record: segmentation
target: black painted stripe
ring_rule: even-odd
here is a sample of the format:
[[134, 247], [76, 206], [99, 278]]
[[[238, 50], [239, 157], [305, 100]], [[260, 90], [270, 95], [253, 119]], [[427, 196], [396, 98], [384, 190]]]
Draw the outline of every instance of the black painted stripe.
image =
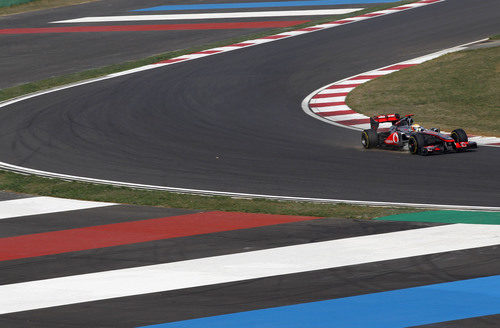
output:
[[7, 314], [0, 317], [0, 326], [21, 327], [28, 325], [49, 327], [64, 327], [73, 325], [87, 327], [128, 327], [167, 322], [287, 305], [386, 291], [411, 287], [489, 276], [500, 273], [500, 262], [496, 261], [500, 250], [500, 246], [487, 247], [379, 262], [287, 275], [174, 291], [150, 294], [29, 311]]
[[34, 197], [34, 196], [23, 194], [14, 193], [10, 192], [6, 192], [0, 191], [0, 201], [5, 201], [10, 200], [27, 198]]
[[0, 285], [102, 271], [178, 261], [279, 247], [323, 241], [360, 236], [422, 228], [441, 224], [430, 223], [379, 221], [339, 219], [329, 218], [309, 221], [305, 221], [262, 227], [176, 238], [75, 252], [0, 262]]

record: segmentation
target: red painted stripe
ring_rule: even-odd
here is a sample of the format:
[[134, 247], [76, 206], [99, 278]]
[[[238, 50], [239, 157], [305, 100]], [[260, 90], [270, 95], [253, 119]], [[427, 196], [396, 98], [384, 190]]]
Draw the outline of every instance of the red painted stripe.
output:
[[227, 46], [230, 47], [244, 47], [256, 44], [254, 43], [236, 43], [238, 44], [234, 44]]
[[260, 38], [261, 39], [279, 39], [291, 36], [289, 35], [271, 35], [273, 36], [268, 36]]
[[337, 85], [333, 85], [325, 89], [337, 89], [350, 88], [354, 88], [360, 85], [361, 85], [361, 83], [357, 83], [355, 84], [351, 84]]
[[500, 145], [500, 143], [489, 143], [486, 145]]
[[221, 50], [204, 50], [206, 51], [202, 51], [194, 53], [192, 54], [214, 54], [222, 52]]
[[296, 31], [314, 31], [323, 29], [324, 28], [312, 27], [308, 27], [306, 28], [299, 29]]
[[401, 6], [399, 7], [390, 8], [389, 10], [403, 10], [408, 9], [413, 7], [403, 6]]
[[328, 23], [326, 24], [343, 24], [355, 21], [353, 20], [339, 20], [335, 21]]
[[352, 125], [368, 123], [370, 122], [370, 119], [368, 118], [366, 119], [357, 119], [341, 121], [337, 121], [335, 122], [341, 124], [346, 125]]
[[330, 102], [326, 103], [316, 103], [310, 104], [310, 107], [325, 107], [332, 106], [345, 105], [345, 102]]
[[173, 58], [175, 59], [170, 59], [161, 61], [155, 64], [167, 63], [171, 63], [183, 61], [189, 59], [187, 58]]
[[0, 261], [10, 260], [63, 253], [144, 242], [172, 238], [258, 227], [294, 222], [318, 219], [314, 217], [222, 212], [206, 212], [202, 213], [112, 224], [51, 232], [4, 238], [0, 238]]
[[357, 16], [360, 17], [373, 17], [383, 15], [383, 13], [368, 13], [363, 15]]
[[348, 80], [356, 80], [373, 79], [381, 76], [383, 75], [359, 75], [361, 76], [354, 77]]
[[356, 112], [352, 110], [346, 110], [342, 111], [333, 111], [329, 112], [315, 113], [321, 116], [327, 117], [330, 116], [344, 115], [349, 114], [355, 114]]
[[442, 0], [423, 0], [421, 1], [416, 2], [419, 3], [432, 3], [437, 2]]
[[87, 32], [105, 32], [128, 31], [156, 31], [179, 30], [200, 30], [223, 29], [265, 28], [284, 27], [294, 26], [300, 24], [305, 23], [310, 21], [265, 21], [261, 22], [242, 22], [220, 23], [207, 23], [185, 24], [173, 24], [151, 25], [130, 25], [108, 26], [82, 26], [60, 27], [32, 28], [0, 29], [0, 34], [23, 34], [46, 33], [64, 33]]
[[389, 70], [398, 70], [414, 66], [417, 64], [397, 64], [399, 65], [394, 65], [383, 69], [379, 69], [382, 71]]
[[348, 95], [347, 91], [346, 93], [338, 93], [320, 94], [316, 94], [313, 98], [313, 99], [322, 98], [339, 97], [346, 96]]

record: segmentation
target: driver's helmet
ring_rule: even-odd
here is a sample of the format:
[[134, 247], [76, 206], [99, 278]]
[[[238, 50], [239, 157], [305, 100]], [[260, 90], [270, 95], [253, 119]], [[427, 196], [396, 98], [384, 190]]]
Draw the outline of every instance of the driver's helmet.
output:
[[412, 125], [411, 126], [411, 130], [415, 132], [419, 132], [425, 130], [418, 124], [414, 124]]

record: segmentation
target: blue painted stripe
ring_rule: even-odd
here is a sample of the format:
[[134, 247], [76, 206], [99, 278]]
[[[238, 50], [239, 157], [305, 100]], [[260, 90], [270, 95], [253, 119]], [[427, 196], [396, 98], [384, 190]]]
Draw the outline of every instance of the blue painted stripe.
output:
[[260, 2], [236, 3], [201, 4], [175, 5], [165, 5], [148, 8], [133, 10], [134, 11], [158, 11], [181, 10], [195, 10], [218, 9], [232, 9], [255, 8], [285, 7], [297, 7], [334, 5], [349, 4], [360, 4], [389, 2], [393, 2], [395, 0], [315, 0], [311, 1], [294, 1]]
[[291, 328], [358, 327], [385, 328], [414, 326], [495, 314], [500, 313], [500, 275], [488, 277], [466, 280], [363, 295], [337, 299], [259, 310], [217, 316], [149, 326], [147, 327], [181, 328], [243, 328], [248, 327], [271, 328]]

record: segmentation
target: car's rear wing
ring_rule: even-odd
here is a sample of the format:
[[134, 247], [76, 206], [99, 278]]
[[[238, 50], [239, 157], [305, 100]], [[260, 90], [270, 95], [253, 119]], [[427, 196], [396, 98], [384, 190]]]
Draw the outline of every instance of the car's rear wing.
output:
[[370, 123], [371, 129], [376, 130], [377, 130], [380, 123], [390, 122], [393, 124], [398, 121], [400, 120], [400, 114], [396, 113], [392, 114], [387, 114], [375, 116], [370, 117]]

